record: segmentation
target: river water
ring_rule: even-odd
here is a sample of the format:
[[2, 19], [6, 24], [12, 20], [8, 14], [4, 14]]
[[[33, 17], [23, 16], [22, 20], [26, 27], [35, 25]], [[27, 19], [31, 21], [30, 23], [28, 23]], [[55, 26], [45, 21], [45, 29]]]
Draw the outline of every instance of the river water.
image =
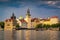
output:
[[30, 30], [17, 30], [13, 32], [9, 31], [8, 31], [4, 33], [4, 31], [0, 31], [0, 40], [60, 40], [60, 31], [52, 31], [48, 30], [46, 31], [42, 31]]

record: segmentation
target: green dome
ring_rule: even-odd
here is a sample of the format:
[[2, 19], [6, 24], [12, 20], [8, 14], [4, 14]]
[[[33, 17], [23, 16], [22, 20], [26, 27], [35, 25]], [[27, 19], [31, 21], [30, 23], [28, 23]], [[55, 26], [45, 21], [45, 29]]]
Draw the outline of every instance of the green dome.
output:
[[21, 17], [20, 15], [19, 19], [23, 19], [22, 15]]

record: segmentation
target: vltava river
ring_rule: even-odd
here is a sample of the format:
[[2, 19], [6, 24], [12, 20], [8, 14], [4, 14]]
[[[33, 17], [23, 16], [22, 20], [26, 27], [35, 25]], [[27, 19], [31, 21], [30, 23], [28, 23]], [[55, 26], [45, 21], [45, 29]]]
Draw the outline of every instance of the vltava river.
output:
[[30, 30], [17, 30], [12, 33], [9, 31], [8, 30], [5, 34], [4, 31], [0, 31], [0, 40], [60, 40], [60, 31], [52, 31], [46, 30], [48, 31], [42, 31]]

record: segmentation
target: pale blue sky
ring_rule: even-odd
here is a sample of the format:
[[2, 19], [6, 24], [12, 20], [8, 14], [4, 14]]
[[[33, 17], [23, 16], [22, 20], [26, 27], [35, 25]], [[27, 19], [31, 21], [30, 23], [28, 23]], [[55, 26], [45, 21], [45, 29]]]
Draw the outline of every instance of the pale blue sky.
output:
[[30, 9], [30, 13], [32, 17], [43, 18], [45, 18], [53, 16], [58, 16], [60, 19], [60, 1], [46, 1], [32, 0], [0, 0], [0, 21], [3, 21], [11, 16], [13, 12], [14, 12], [17, 18], [19, 18], [21, 16], [25, 17], [26, 16], [26, 12], [28, 8]]

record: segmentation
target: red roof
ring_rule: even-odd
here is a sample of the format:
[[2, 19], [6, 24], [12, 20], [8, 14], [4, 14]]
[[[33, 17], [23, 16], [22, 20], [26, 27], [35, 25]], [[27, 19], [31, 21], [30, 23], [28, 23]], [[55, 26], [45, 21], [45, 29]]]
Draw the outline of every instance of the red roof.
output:
[[6, 22], [9, 21], [11, 22], [11, 19], [7, 19], [5, 20]]
[[38, 18], [34, 18], [30, 21], [33, 22], [36, 20], [36, 22], [39, 22], [39, 19]]
[[23, 23], [24, 22], [28, 23], [23, 19], [19, 20]]
[[8, 20], [9, 19], [4, 20], [7, 22]]
[[58, 16], [53, 16], [50, 18], [58, 18]]
[[11, 19], [8, 20], [11, 21]]
[[41, 22], [42, 20], [45, 21], [50, 21], [50, 19], [40, 19]]

